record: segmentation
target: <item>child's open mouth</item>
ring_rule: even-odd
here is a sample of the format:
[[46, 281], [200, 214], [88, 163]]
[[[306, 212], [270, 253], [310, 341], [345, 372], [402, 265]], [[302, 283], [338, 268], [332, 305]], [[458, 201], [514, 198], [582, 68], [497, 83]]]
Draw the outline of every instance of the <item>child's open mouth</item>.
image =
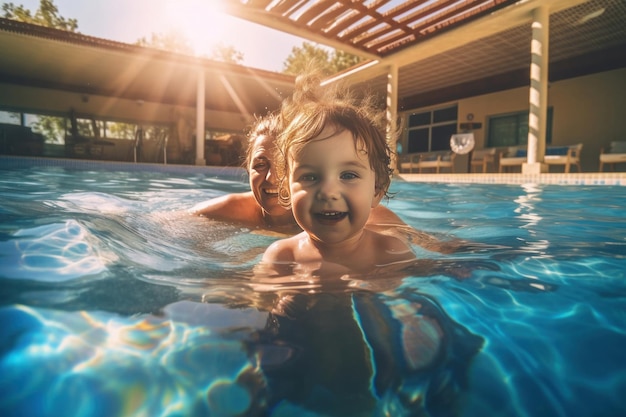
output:
[[336, 222], [345, 218], [348, 214], [347, 212], [331, 211], [327, 212], [317, 213], [315, 215], [317, 219], [321, 221], [332, 222]]

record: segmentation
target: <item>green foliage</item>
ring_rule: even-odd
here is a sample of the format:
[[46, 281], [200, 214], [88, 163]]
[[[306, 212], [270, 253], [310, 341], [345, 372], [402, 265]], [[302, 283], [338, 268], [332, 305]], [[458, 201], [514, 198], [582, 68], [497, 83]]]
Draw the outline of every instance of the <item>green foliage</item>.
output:
[[183, 33], [176, 31], [171, 31], [164, 34], [157, 33], [153, 33], [149, 39], [144, 37], [139, 39], [136, 43], [137, 45], [151, 47], [164, 50], [190, 55], [194, 54], [193, 48], [190, 45], [188, 40]]
[[30, 126], [33, 131], [42, 134], [45, 138], [46, 143], [59, 144], [64, 144], [66, 118], [62, 117], [48, 116], [37, 116], [35, 120]]
[[291, 53], [286, 59], [283, 72], [287, 74], [298, 75], [307, 72], [311, 69], [314, 68], [326, 75], [332, 74], [328, 50], [321, 48], [304, 41], [301, 47], [293, 47]]
[[[140, 38], [136, 43], [137, 45], [156, 48], [173, 52], [190, 55], [194, 55], [194, 51], [185, 35], [178, 31], [171, 31], [165, 34], [153, 33], [149, 39], [145, 38]], [[221, 42], [213, 46], [209, 59], [210, 58], [221, 62], [240, 63], [243, 61], [243, 53], [237, 50], [231, 45], [226, 45]]]
[[211, 53], [210, 58], [218, 61], [230, 63], [241, 64], [243, 60], [244, 56], [241, 52], [236, 50], [232, 45], [226, 45], [221, 42], [213, 46]]
[[[78, 24], [76, 19], [67, 19], [59, 15], [58, 9], [52, 0], [40, 0], [39, 8], [33, 13], [22, 5], [17, 6], [12, 3], [4, 3], [2, 6], [3, 15], [2, 17], [31, 24], [63, 30], [71, 32], [77, 32]], [[61, 117], [47, 116], [37, 116], [31, 127], [34, 131], [40, 133], [44, 136], [47, 143], [63, 143], [65, 135], [65, 118]]]
[[59, 15], [57, 7], [52, 0], [40, 0], [39, 9], [33, 14], [22, 5], [16, 6], [12, 3], [6, 3], [2, 4], [3, 16], [5, 18], [52, 28], [60, 29], [72, 32], [77, 32], [78, 24], [76, 19], [67, 19]]
[[124, 139], [130, 140], [134, 139], [137, 125], [133, 123], [113, 122], [107, 122], [107, 133], [109, 138]]
[[285, 62], [283, 72], [287, 74], [298, 75], [309, 71], [313, 69], [322, 73], [322, 75], [328, 76], [349, 68], [363, 61], [363, 58], [357, 56], [349, 53], [337, 50], [331, 51], [325, 48], [319, 47], [304, 41], [301, 47], [294, 47]]
[[352, 67], [364, 61], [364, 58], [336, 49], [332, 57], [333, 70], [335, 74], [336, 73]]

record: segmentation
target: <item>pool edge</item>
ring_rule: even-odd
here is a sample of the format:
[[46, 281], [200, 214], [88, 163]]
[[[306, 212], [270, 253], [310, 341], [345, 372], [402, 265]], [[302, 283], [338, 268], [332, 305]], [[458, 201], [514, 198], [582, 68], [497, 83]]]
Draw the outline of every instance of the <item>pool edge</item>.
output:
[[[554, 173], [532, 174], [510, 173], [447, 173], [397, 174], [394, 178], [405, 182], [438, 183], [466, 183], [495, 184], [526, 184], [530, 183], [539, 184], [568, 185], [595, 185], [626, 186], [626, 172], [590, 172], [586, 173]], [[0, 168], [15, 168], [35, 166], [56, 166], [73, 169], [103, 169], [124, 171], [167, 172], [181, 174], [187, 174], [202, 173], [208, 175], [242, 178], [246, 176], [246, 171], [241, 167], [181, 165], [175, 164], [140, 163], [114, 161], [35, 157], [0, 155]]]
[[530, 183], [537, 184], [568, 185], [597, 185], [626, 186], [626, 172], [592, 172], [588, 173], [554, 173], [532, 174], [510, 173], [468, 173], [464, 174], [444, 173], [434, 174], [430, 173], [426, 174], [398, 174], [397, 178], [409, 182], [455, 183], [507, 184], [526, 184]]

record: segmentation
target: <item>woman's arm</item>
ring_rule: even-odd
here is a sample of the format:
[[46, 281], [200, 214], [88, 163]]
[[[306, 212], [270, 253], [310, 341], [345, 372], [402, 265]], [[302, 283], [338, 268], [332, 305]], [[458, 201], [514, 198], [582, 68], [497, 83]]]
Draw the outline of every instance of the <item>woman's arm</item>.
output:
[[202, 216], [218, 220], [240, 222], [248, 224], [256, 224], [262, 220], [260, 209], [251, 191], [243, 193], [229, 194], [211, 199], [197, 204], [187, 211], [193, 215]]

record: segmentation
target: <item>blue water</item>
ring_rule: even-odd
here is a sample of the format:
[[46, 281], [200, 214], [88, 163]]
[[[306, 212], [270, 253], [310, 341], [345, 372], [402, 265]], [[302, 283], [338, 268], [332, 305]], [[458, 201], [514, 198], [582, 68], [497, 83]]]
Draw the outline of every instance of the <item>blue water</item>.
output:
[[185, 210], [198, 202], [226, 193], [247, 190], [245, 178], [239, 174], [216, 175], [212, 170], [180, 172], [112, 171], [95, 164], [81, 169], [0, 164], [0, 416], [10, 416], [619, 416], [626, 407], [626, 188], [607, 186], [479, 185], [415, 184], [393, 181], [390, 207], [412, 226], [442, 239], [461, 238], [473, 243], [460, 252], [448, 256], [415, 246], [418, 257], [430, 261], [403, 278], [351, 282], [340, 288], [312, 291], [287, 285], [255, 286], [252, 272], [265, 248], [278, 237], [241, 227], [189, 216]]

